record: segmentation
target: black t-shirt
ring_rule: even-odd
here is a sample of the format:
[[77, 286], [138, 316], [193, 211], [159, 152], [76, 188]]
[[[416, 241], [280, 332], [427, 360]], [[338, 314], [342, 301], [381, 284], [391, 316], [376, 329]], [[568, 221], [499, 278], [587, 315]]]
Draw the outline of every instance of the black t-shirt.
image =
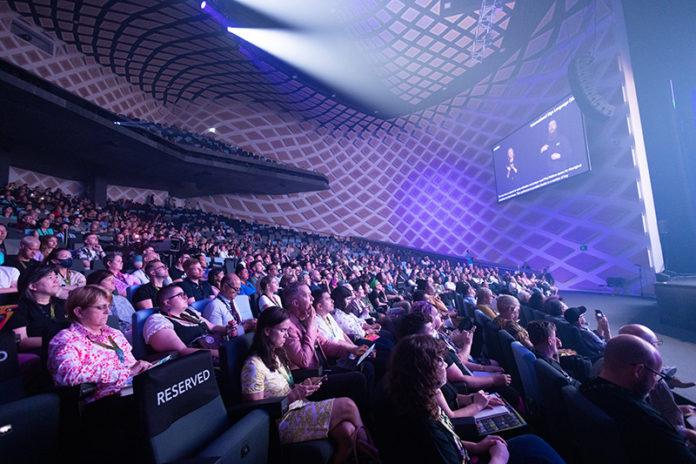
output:
[[19, 260], [17, 255], [12, 255], [10, 256], [6, 256], [5, 259], [4, 266], [14, 267], [20, 271], [20, 274], [22, 274], [33, 267], [39, 264], [39, 261], [32, 259], [28, 261], [23, 261], [23, 262]]
[[656, 462], [690, 464], [696, 463], [696, 455], [687, 448], [683, 436], [657, 411], [641, 398], [627, 390], [601, 378], [597, 378], [582, 385], [580, 389], [584, 396], [600, 408], [616, 422], [626, 457], [626, 462], [651, 464]]
[[153, 307], [157, 307], [158, 303], [157, 298], [159, 293], [159, 289], [150, 282], [146, 284], [142, 285], [135, 290], [132, 303], [135, 304], [135, 303], [150, 299], [152, 302]]
[[185, 276], [185, 271], [172, 266], [169, 270], [169, 275], [173, 281], [175, 281], [181, 279]]
[[189, 298], [193, 297], [195, 301], [203, 300], [210, 297], [213, 293], [212, 288], [207, 281], [200, 281], [196, 284], [187, 278], [180, 284], [186, 294]]
[[18, 306], [13, 315], [7, 322], [4, 329], [9, 330], [26, 327], [28, 337], [41, 337], [47, 329], [53, 334], [65, 327], [68, 323], [63, 300], [52, 298], [50, 304], [42, 305], [23, 297], [18, 304]]

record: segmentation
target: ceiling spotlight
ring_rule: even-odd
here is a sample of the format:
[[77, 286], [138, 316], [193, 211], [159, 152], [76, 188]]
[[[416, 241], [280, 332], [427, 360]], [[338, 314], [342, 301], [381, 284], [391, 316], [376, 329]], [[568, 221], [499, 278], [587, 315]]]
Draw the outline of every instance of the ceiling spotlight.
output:
[[208, 129], [207, 130], [206, 132], [212, 133], [216, 133], [216, 128], [212, 127]]
[[202, 1], [200, 5], [200, 8], [203, 9], [205, 8], [207, 4], [206, 1]]

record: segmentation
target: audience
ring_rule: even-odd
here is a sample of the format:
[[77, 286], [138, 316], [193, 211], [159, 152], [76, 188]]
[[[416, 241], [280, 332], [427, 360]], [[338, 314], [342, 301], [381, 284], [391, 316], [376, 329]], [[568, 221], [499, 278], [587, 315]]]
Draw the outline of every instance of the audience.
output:
[[596, 314], [597, 330], [592, 332], [587, 326], [587, 322], [584, 316], [586, 309], [583, 305], [579, 307], [566, 309], [563, 314], [565, 320], [577, 329], [590, 358], [595, 359], [602, 356], [606, 343], [611, 337], [611, 333], [608, 320], [603, 314]]
[[[9, 185], [0, 201], [19, 212], [18, 230], [38, 233], [43, 246], [31, 235], [21, 240], [17, 257], [3, 256], [18, 269], [6, 274], [9, 292], [19, 272], [20, 305], [11, 317], [0, 321], [18, 337], [20, 351], [39, 353], [41, 342], [68, 325], [61, 301], [88, 289], [94, 302], [76, 304], [69, 316], [76, 318], [65, 334], [90, 324], [99, 329], [85, 334], [98, 340], [112, 330], [105, 326], [110, 311], [118, 320], [119, 333], [129, 334], [134, 309], [123, 295], [131, 294], [136, 309], [159, 307], [145, 323], [144, 338], [154, 351], [187, 353], [208, 348], [217, 358], [217, 346], [228, 338], [252, 331], [273, 350], [253, 368], [267, 372], [246, 392], [250, 399], [287, 394], [300, 401], [297, 408], [311, 409], [305, 397], [320, 400], [338, 396], [352, 398], [367, 419], [373, 410], [365, 395], [375, 387], [375, 372], [395, 378], [385, 361], [393, 347], [392, 333], [421, 334], [444, 347], [441, 354], [420, 365], [427, 367], [441, 357], [446, 361], [445, 376], [462, 383], [471, 394], [458, 393], [453, 383], [423, 390], [427, 402], [403, 408], [387, 398], [394, 419], [419, 419], [408, 424], [407, 433], [419, 430], [418, 439], [404, 444], [403, 461], [411, 462], [434, 450], [451, 457], [456, 441], [454, 435], [442, 435], [444, 424], [434, 412], [457, 422], [501, 400], [479, 389], [498, 390], [512, 405], [519, 405], [518, 394], [508, 387], [512, 378], [498, 366], [475, 363], [471, 356], [475, 330], [459, 330], [473, 304], [546, 362], [568, 374], [570, 384], [587, 383], [574, 369], [587, 361], [560, 347], [555, 326], [572, 322], [584, 337], [602, 347], [612, 337], [606, 317], [598, 319], [598, 335], [585, 328], [584, 307], [568, 308], [555, 294], [550, 275], [493, 268], [354, 238], [320, 236], [213, 215], [188, 208], [136, 204], [123, 200], [98, 208], [87, 200], [62, 193]], [[527, 440], [489, 438], [480, 444], [464, 442], [464, 448], [496, 463], [508, 452], [511, 463], [522, 456], [515, 446]], [[286, 393], [272, 393], [268, 378], [276, 378], [285, 367], [297, 369], [333, 368], [326, 380], [308, 379], [294, 387], [284, 378]], [[100, 258], [107, 269], [88, 271], [87, 288], [83, 275], [71, 269], [72, 252], [56, 245], [69, 246], [84, 239], [85, 247], [73, 253], [90, 267]], [[261, 319], [271, 310], [275, 319], [266, 326], [239, 313], [233, 302], [241, 294], [248, 298], [252, 309], [257, 298]], [[525, 330], [517, 320], [520, 300], [553, 316], [558, 322], [531, 321]], [[339, 440], [338, 455], [345, 454], [351, 430], [361, 427], [360, 414], [343, 433], [331, 426], [320, 434]], [[672, 412], [663, 413], [671, 427], [690, 440], [692, 436], [672, 398]], [[374, 372], [356, 366], [356, 359], [374, 342], [379, 356], [362, 364]], [[650, 395], [654, 406], [672, 394], [664, 381]], [[54, 336], [50, 350], [68, 350], [68, 340]], [[224, 273], [221, 260], [231, 258], [236, 273]], [[412, 372], [413, 388], [424, 388], [419, 382], [428, 376]], [[360, 432], [364, 452], [375, 451], [366, 435]], [[37, 251], [42, 253], [53, 267], [37, 265]], [[293, 426], [295, 416], [288, 414], [278, 428]], [[91, 405], [116, 397], [119, 387], [110, 392]], [[202, 315], [187, 306], [197, 301], [203, 302]], [[135, 273], [123, 274], [123, 262], [133, 263]], [[299, 380], [313, 374], [297, 370], [292, 374]], [[111, 337], [125, 353], [124, 337]], [[277, 326], [286, 324], [285, 334], [279, 339]], [[0, 224], [0, 253], [6, 239]], [[462, 298], [471, 306], [456, 312]], [[107, 296], [91, 290], [97, 284]], [[663, 398], [653, 401], [661, 387]], [[217, 258], [210, 267], [205, 257]], [[533, 439], [524, 447], [535, 450]], [[48, 235], [49, 229], [59, 232], [55, 237]], [[173, 279], [182, 284], [166, 286]], [[543, 444], [539, 456], [547, 456]], [[278, 307], [282, 301], [288, 314]], [[143, 284], [133, 293], [133, 285]]]
[[[555, 463], [563, 463], [562, 459], [540, 438], [530, 435], [520, 436], [507, 441], [498, 436], [490, 435], [477, 443], [463, 440], [459, 437], [451, 420], [441, 408], [440, 389], [446, 382], [445, 364], [444, 357], [446, 349], [440, 342], [427, 335], [411, 335], [400, 340], [394, 350], [391, 368], [387, 377], [389, 398], [383, 406], [378, 432], [384, 437], [385, 448], [383, 452], [388, 462], [411, 463], [439, 462], [455, 464], [470, 461], [470, 455], [481, 455], [490, 464], [503, 464], [509, 462], [522, 462]], [[486, 406], [489, 398], [483, 395], [474, 397], [472, 413]]]

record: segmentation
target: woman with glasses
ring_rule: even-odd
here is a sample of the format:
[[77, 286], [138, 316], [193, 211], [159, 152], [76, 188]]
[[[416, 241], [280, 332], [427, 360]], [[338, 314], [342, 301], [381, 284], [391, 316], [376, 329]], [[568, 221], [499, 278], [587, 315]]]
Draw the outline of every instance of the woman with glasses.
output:
[[96, 393], [86, 401], [91, 402], [119, 392], [131, 378], [147, 369], [151, 365], [144, 361], [136, 361], [131, 353], [131, 347], [121, 332], [106, 325], [109, 314], [112, 296], [107, 289], [97, 285], [88, 285], [72, 290], [66, 302], [66, 311], [72, 323], [70, 327], [59, 332], [51, 341], [48, 348], [48, 368], [56, 384], [62, 386], [72, 386], [88, 382], [96, 383]]
[[72, 324], [57, 334], [51, 341], [48, 348], [48, 370], [58, 386], [73, 386], [88, 382], [96, 384], [96, 391], [87, 401], [81, 416], [83, 426], [74, 432], [76, 456], [86, 461], [107, 463], [136, 462], [136, 447], [120, 445], [136, 442], [138, 431], [132, 425], [137, 422], [137, 412], [133, 396], [121, 396], [121, 390], [132, 382], [132, 378], [150, 368], [151, 364], [145, 361], [136, 361], [131, 352], [131, 347], [121, 332], [106, 325], [112, 298], [110, 291], [98, 285], [87, 285], [71, 291], [66, 302], [66, 309]]
[[158, 296], [158, 304], [159, 310], [147, 319], [143, 332], [145, 341], [155, 352], [165, 352], [176, 351], [181, 355], [186, 355], [201, 349], [209, 349], [214, 359], [219, 357], [217, 348], [226, 336], [236, 336], [236, 325], [225, 326], [212, 324], [197, 311], [188, 307], [188, 298], [182, 287], [177, 284], [171, 284], [161, 289]]

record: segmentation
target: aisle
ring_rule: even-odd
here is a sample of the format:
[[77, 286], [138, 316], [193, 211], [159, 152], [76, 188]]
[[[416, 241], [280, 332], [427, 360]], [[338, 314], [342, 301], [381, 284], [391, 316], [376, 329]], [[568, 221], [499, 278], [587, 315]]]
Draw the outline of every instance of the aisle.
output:
[[[593, 315], [595, 309], [600, 309], [608, 316], [613, 336], [617, 333], [621, 326], [631, 323], [639, 323], [650, 327], [665, 342], [659, 348], [663, 358], [663, 365], [678, 367], [677, 377], [686, 382], [696, 380], [696, 332], [659, 324], [659, 309], [655, 299], [595, 294], [576, 292], [560, 292], [568, 307], [584, 305], [588, 310], [588, 321], [592, 329], [597, 328]], [[676, 392], [696, 403], [696, 386], [686, 389], [677, 389]]]

